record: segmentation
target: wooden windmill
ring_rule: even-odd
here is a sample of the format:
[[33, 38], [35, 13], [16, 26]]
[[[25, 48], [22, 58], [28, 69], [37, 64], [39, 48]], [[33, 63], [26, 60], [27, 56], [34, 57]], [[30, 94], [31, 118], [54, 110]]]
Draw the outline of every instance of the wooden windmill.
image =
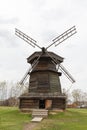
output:
[[[69, 80], [73, 83], [75, 82], [75, 81], [71, 75], [65, 68], [61, 63], [63, 62], [63, 58], [60, 56], [52, 52], [47, 51], [48, 48], [55, 44], [56, 47], [58, 45], [76, 33], [76, 29], [74, 25], [73, 27], [66, 31], [65, 32], [54, 39], [52, 40], [52, 44], [45, 48], [46, 47], [40, 47], [35, 40], [30, 37], [24, 33], [17, 29], [15, 29], [15, 34], [22, 39], [28, 43], [33, 47], [37, 46], [41, 51], [36, 52], [27, 58], [27, 62], [31, 64], [31, 67], [26, 73], [20, 82], [21, 85], [24, 82], [28, 76], [29, 75], [30, 75], [29, 84], [29, 88], [27, 94], [24, 94], [20, 96], [20, 106], [19, 104], [20, 109], [35, 109], [33, 108], [40, 109], [65, 109], [66, 105], [66, 96], [63, 94], [62, 93], [61, 88], [60, 77], [63, 72]], [[60, 72], [59, 73], [59, 68], [62, 71]], [[58, 66], [57, 68], [55, 67]]]

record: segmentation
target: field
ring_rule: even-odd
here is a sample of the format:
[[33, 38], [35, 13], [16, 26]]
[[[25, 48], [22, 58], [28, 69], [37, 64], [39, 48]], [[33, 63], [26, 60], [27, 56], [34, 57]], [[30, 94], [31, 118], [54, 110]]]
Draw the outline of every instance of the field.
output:
[[[64, 112], [56, 112], [58, 113], [53, 112], [53, 113], [51, 112], [48, 117], [48, 118], [43, 120], [41, 123], [37, 123], [33, 129], [34, 130], [87, 130], [87, 109], [68, 109]], [[30, 114], [26, 114], [22, 113], [16, 108], [12, 107], [14, 108], [6, 107], [0, 107], [0, 130], [23, 130], [24, 125], [28, 124], [28, 122], [31, 126], [31, 122], [30, 121], [32, 118]], [[30, 130], [32, 130], [31, 128]]]
[[22, 113], [17, 109], [19, 108], [11, 107], [0, 107], [0, 130], [22, 130], [23, 127], [25, 123], [29, 122], [31, 119], [31, 115]]

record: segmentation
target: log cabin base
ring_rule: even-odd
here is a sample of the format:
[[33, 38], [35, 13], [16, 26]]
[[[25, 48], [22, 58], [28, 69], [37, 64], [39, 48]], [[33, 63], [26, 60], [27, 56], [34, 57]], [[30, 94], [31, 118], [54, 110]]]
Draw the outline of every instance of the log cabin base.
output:
[[[57, 96], [59, 95], [54, 95], [51, 93], [52, 94], [47, 93], [47, 95], [42, 93], [43, 94], [39, 93], [38, 96], [35, 96], [33, 93], [33, 96], [29, 95], [30, 96], [20, 96], [20, 98], [19, 107], [22, 112], [29, 112], [33, 110], [34, 109], [38, 109], [53, 110], [65, 110], [66, 106], [66, 96], [65, 95], [61, 95]], [[48, 96], [49, 95], [51, 96]]]

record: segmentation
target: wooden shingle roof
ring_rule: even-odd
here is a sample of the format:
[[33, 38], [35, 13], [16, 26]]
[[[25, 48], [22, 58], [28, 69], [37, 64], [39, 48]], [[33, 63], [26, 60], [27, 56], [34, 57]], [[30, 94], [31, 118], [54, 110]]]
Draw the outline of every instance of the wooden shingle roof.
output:
[[[40, 52], [35, 52], [31, 56], [28, 57], [27, 60], [28, 63], [31, 63], [41, 55], [41, 59], [43, 57], [43, 58], [50, 58], [51, 59], [51, 57], [53, 58], [60, 63], [63, 62], [63, 60], [64, 58], [52, 52], [46, 52], [42, 54], [41, 50]], [[52, 56], [50, 57], [50, 56]], [[42, 55], [41, 54], [42, 54]]]

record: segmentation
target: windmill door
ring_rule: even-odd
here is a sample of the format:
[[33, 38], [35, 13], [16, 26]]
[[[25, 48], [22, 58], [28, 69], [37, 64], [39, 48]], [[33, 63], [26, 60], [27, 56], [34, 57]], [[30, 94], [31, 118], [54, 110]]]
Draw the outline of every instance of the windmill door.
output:
[[39, 108], [42, 109], [51, 109], [52, 107], [52, 100], [39, 100]]
[[45, 100], [39, 100], [39, 108], [41, 109], [45, 109]]
[[47, 109], [51, 109], [52, 107], [52, 100], [46, 100], [45, 103], [45, 108]]

